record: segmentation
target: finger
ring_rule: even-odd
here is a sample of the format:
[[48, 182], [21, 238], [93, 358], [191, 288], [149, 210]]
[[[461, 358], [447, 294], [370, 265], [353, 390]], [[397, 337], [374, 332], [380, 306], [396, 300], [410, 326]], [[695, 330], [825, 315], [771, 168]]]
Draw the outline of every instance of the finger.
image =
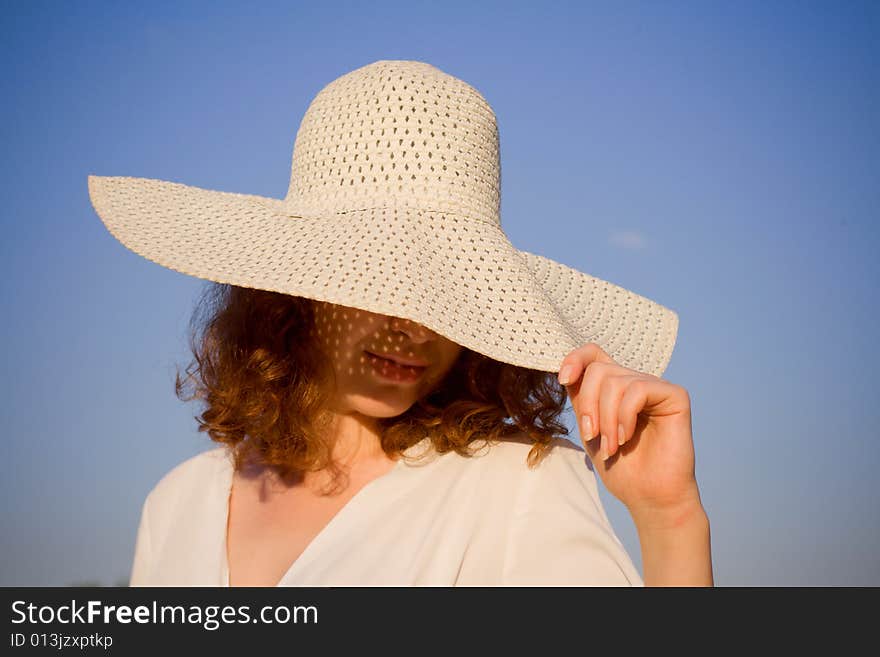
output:
[[612, 375], [603, 377], [598, 397], [599, 415], [599, 429], [601, 437], [601, 458], [606, 461], [617, 453], [618, 448], [619, 420], [619, 408], [621, 400], [626, 390], [630, 377], [626, 376], [616, 376]]
[[627, 385], [618, 409], [618, 422], [623, 428], [623, 442], [618, 441], [621, 446], [631, 439], [635, 430], [639, 414], [645, 406], [648, 398], [651, 382], [644, 379], [635, 379]]
[[558, 377], [559, 382], [563, 385], [570, 386], [576, 383], [583, 373], [588, 365], [593, 362], [616, 363], [599, 345], [594, 342], [590, 342], [569, 353], [563, 360], [560, 366]]
[[598, 438], [590, 440], [583, 439], [582, 441], [585, 451], [589, 456], [592, 463], [595, 466], [602, 462], [600, 455], [600, 442]]
[[[583, 440], [588, 441], [600, 435], [599, 410], [599, 393], [603, 378], [608, 372], [607, 364], [599, 362], [593, 362], [588, 365], [581, 380], [576, 396], [572, 398], [572, 405], [579, 421]], [[599, 445], [597, 440], [596, 448], [598, 451]]]

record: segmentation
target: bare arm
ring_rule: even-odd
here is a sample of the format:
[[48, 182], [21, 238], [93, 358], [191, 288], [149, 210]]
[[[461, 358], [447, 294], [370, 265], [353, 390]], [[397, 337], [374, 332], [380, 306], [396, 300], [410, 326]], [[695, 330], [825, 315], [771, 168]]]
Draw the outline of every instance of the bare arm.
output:
[[714, 586], [711, 557], [710, 527], [708, 517], [702, 506], [697, 502], [686, 505], [675, 511], [654, 512], [644, 511], [631, 512], [640, 539], [645, 586]]

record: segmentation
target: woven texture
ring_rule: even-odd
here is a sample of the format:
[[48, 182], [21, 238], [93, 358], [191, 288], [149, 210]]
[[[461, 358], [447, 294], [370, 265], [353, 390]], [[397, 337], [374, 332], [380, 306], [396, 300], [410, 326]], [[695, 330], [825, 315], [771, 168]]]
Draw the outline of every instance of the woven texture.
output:
[[132, 251], [167, 268], [212, 281], [302, 296], [413, 320], [466, 347], [503, 362], [555, 373], [568, 352], [593, 340], [623, 366], [661, 376], [669, 362], [678, 331], [677, 313], [647, 298], [544, 257], [516, 249], [502, 230], [500, 211], [500, 143], [494, 111], [476, 89], [424, 62], [379, 61], [344, 75], [324, 87], [309, 105], [295, 138], [289, 191], [284, 199], [209, 190], [173, 182], [145, 178], [89, 176], [89, 192], [95, 210], [113, 236]]

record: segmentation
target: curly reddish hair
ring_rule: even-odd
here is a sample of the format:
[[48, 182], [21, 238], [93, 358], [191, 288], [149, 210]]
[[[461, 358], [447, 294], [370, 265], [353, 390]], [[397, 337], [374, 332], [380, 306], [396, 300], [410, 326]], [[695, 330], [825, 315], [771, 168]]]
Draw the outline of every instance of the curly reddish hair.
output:
[[[191, 318], [189, 342], [194, 357], [186, 368], [186, 378], [175, 376], [175, 393], [183, 401], [202, 400], [206, 408], [197, 418], [199, 431], [207, 432], [213, 441], [232, 447], [236, 469], [253, 460], [274, 468], [284, 476], [298, 472], [328, 469], [339, 477], [341, 471], [331, 457], [333, 445], [324, 438], [331, 416], [325, 411], [333, 379], [332, 366], [313, 338], [314, 305], [308, 298], [211, 282], [204, 290]], [[439, 454], [453, 450], [464, 456], [473, 456], [472, 442], [482, 439], [490, 443], [514, 436], [525, 437], [533, 444], [526, 461], [530, 468], [539, 464], [554, 437], [570, 433], [559, 419], [568, 396], [554, 374], [502, 363], [463, 347], [453, 367], [438, 385], [399, 416], [379, 419], [382, 451], [393, 458], [427, 436]]]

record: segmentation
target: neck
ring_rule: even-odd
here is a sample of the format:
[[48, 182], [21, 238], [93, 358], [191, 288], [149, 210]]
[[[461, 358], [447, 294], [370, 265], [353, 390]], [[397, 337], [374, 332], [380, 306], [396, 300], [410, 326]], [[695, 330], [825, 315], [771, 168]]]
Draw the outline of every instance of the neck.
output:
[[[387, 471], [393, 461], [382, 449], [379, 430], [375, 419], [356, 414], [337, 414], [332, 418], [330, 436], [333, 442], [332, 458], [346, 474], [357, 480]], [[301, 482], [308, 487], [317, 490], [322, 490], [329, 484], [331, 479], [327, 470], [303, 472]]]
[[332, 421], [330, 432], [333, 445], [333, 459], [345, 467], [353, 467], [362, 462], [386, 458], [381, 446], [380, 433], [376, 420], [357, 413], [351, 414], [337, 414]]

